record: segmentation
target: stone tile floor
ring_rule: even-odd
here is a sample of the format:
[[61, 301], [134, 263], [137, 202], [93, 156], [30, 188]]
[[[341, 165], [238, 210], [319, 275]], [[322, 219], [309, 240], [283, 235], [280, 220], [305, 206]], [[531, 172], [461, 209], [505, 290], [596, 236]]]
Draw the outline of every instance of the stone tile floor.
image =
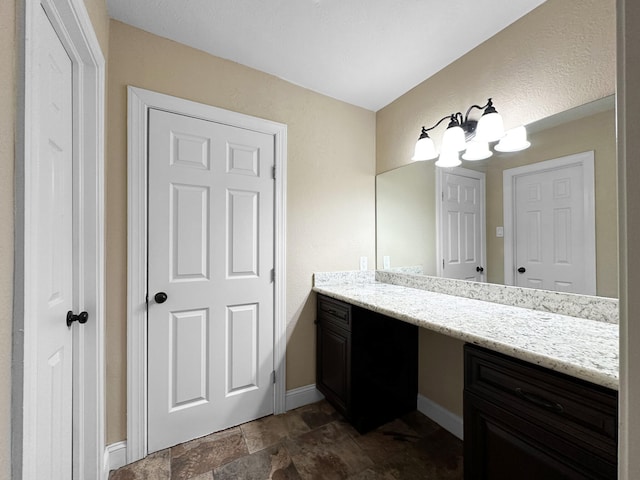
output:
[[413, 412], [364, 435], [360, 434], [343, 419], [325, 400], [276, 416], [270, 416], [157, 452], [140, 461], [111, 472], [109, 480], [161, 480], [165, 479], [218, 480], [287, 480], [291, 479], [408, 480], [426, 479], [441, 480], [462, 479], [462, 442], [420, 413]]

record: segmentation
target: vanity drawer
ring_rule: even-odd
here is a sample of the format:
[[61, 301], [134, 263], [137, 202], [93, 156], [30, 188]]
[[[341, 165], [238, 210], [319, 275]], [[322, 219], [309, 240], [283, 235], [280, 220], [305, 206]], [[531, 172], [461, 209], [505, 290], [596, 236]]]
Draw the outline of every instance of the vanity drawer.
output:
[[545, 428], [550, 431], [582, 444], [587, 449], [615, 457], [617, 440], [617, 392], [541, 367], [471, 345], [465, 345], [465, 392], [474, 393]]
[[318, 321], [325, 323], [332, 324], [351, 332], [351, 322], [352, 316], [351, 305], [330, 298], [322, 295], [318, 295], [318, 309], [317, 307]]

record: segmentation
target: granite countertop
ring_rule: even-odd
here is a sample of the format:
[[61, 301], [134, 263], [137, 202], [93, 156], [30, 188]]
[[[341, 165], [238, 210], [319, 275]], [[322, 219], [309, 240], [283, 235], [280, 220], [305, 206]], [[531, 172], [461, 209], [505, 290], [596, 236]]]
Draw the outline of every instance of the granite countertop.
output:
[[315, 286], [313, 291], [425, 328], [563, 373], [613, 389], [618, 389], [618, 345], [619, 332], [618, 325], [614, 324], [505, 305], [384, 283], [367, 283]]

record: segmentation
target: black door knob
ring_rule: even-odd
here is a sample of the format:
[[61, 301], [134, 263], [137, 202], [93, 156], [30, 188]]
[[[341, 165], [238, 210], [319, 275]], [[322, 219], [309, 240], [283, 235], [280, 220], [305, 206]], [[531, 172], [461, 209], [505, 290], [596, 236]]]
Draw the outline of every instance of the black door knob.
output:
[[484, 268], [480, 266], [478, 266], [477, 268], [476, 266], [476, 271], [480, 273], [482, 273], [484, 270]]
[[156, 302], [157, 303], [161, 304], [165, 302], [166, 301], [168, 297], [166, 293], [164, 292], [160, 292], [155, 294], [154, 299]]
[[66, 319], [67, 326], [70, 328], [73, 322], [76, 321], [81, 324], [85, 324], [88, 320], [88, 312], [84, 311], [77, 315], [73, 314], [74, 313], [70, 310], [67, 314]]
[[525, 267], [520, 267], [516, 270], [520, 273], [525, 273], [526, 271]]

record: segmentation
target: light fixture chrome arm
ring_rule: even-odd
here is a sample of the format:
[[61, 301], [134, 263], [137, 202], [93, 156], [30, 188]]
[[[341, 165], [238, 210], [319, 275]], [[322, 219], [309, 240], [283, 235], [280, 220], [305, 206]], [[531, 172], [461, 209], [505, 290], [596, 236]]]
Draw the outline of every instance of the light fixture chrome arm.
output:
[[442, 118], [431, 127], [430, 128], [426, 128], [422, 125], [421, 136], [426, 134], [430, 131], [436, 128], [445, 120], [450, 119], [450, 121], [457, 121], [457, 115], [462, 115], [458, 112], [457, 114], [451, 114], [446, 116]]
[[489, 98], [487, 102], [484, 106], [475, 105], [475, 104], [470, 106], [467, 110], [464, 117], [464, 124], [467, 124], [469, 120], [469, 115], [472, 109], [486, 110], [485, 111], [483, 115], [489, 113], [498, 113], [493, 105], [492, 98]]

